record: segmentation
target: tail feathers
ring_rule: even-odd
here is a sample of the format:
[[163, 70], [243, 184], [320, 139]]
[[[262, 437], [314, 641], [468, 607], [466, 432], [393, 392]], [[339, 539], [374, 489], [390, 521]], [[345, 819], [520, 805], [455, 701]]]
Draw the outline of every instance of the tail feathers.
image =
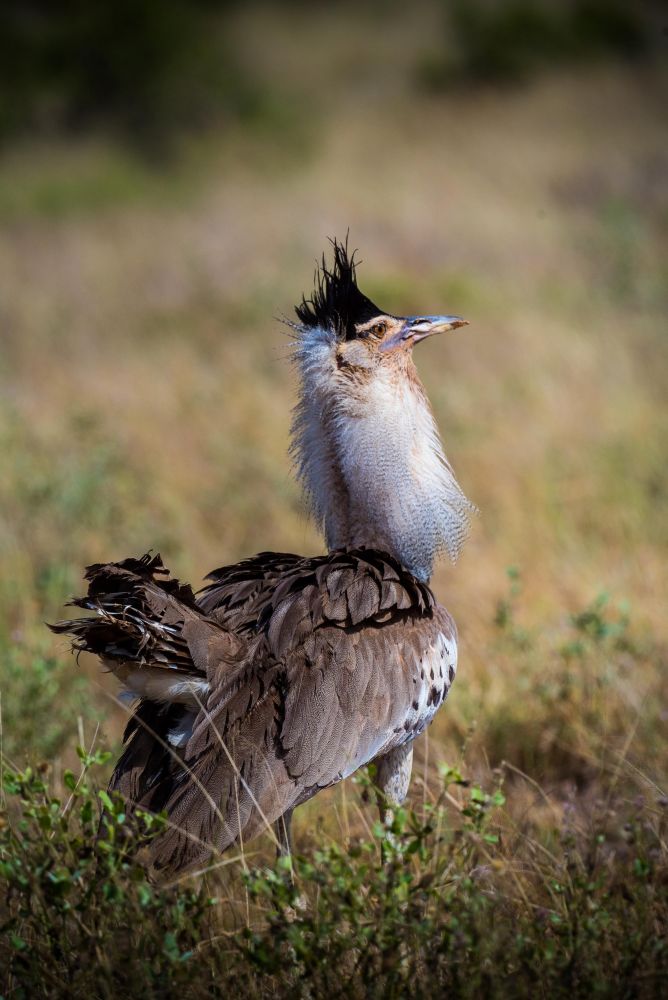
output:
[[[190, 585], [180, 583], [177, 579], [169, 578], [169, 570], [165, 567], [159, 554], [151, 556], [150, 551], [138, 559], [130, 557], [116, 563], [93, 564], [86, 568], [85, 579], [89, 581], [89, 601], [117, 590], [118, 581], [131, 577], [153, 585], [165, 594], [169, 595], [181, 603], [193, 609], [197, 607], [196, 600]], [[168, 579], [160, 580], [155, 578], [163, 575]]]
[[108, 787], [122, 795], [130, 812], [138, 807], [158, 812], [167, 806], [190, 772], [183, 762], [196, 724], [209, 702], [211, 691], [220, 688], [220, 671], [237, 670], [248, 655], [248, 642], [205, 614], [197, 604], [191, 588], [169, 578], [159, 556], [147, 556], [87, 567], [88, 594], [70, 603], [93, 614], [86, 617], [60, 621], [50, 626], [54, 633], [70, 635], [74, 650], [96, 653], [131, 693], [141, 699], [124, 735], [125, 747]]
[[195, 664], [186, 636], [186, 622], [199, 621], [206, 631], [207, 623], [198, 608], [191, 588], [174, 579], [159, 579], [168, 573], [159, 555], [146, 554], [140, 559], [129, 558], [117, 563], [95, 564], [87, 568], [85, 576], [89, 583], [87, 596], [72, 600], [69, 605], [95, 612], [95, 616], [60, 621], [48, 627], [57, 634], [70, 634], [74, 650], [90, 652], [100, 656], [113, 670], [113, 663], [152, 665], [182, 669], [189, 673], [205, 673], [206, 664]]

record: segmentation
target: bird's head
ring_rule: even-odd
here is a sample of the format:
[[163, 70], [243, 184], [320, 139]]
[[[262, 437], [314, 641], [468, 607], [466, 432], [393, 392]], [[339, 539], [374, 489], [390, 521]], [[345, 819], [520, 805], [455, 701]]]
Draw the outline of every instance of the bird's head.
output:
[[353, 544], [374, 545], [390, 551], [418, 576], [428, 578], [436, 552], [445, 548], [454, 559], [461, 547], [471, 506], [461, 492], [443, 452], [429, 404], [412, 359], [413, 346], [430, 336], [464, 326], [468, 321], [453, 315], [396, 316], [376, 306], [358, 287], [354, 254], [348, 255], [347, 245], [332, 240], [334, 259], [330, 268], [324, 258], [317, 271], [314, 292], [296, 307], [295, 359], [300, 379], [300, 396], [293, 425], [293, 450], [299, 474], [319, 523], [323, 524], [329, 548]]
[[311, 351], [320, 358], [322, 379], [326, 376], [323, 353], [327, 350], [332, 376], [341, 375], [341, 391], [345, 391], [345, 381], [365, 383], [376, 373], [381, 376], [390, 370], [408, 372], [408, 363], [414, 345], [431, 336], [467, 325], [467, 321], [455, 315], [425, 315], [405, 317], [389, 313], [374, 304], [358, 287], [354, 254], [349, 257], [346, 244], [333, 241], [334, 261], [330, 270], [324, 259], [316, 274], [315, 288], [310, 298], [304, 298], [295, 311], [300, 322], [302, 355]]

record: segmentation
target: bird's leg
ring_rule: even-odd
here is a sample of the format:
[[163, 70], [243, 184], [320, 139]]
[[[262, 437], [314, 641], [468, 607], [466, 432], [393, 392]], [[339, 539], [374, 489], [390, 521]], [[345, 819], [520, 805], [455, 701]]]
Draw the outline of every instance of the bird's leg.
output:
[[412, 768], [413, 752], [412, 743], [407, 743], [376, 759], [376, 782], [378, 790], [377, 797], [381, 821], [387, 828], [392, 825], [394, 809], [403, 803], [406, 797], [410, 782]]

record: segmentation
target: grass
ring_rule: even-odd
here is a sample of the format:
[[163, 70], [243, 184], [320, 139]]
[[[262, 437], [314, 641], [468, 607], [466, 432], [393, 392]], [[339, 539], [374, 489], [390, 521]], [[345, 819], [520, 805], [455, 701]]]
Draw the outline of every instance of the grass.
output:
[[[275, 95], [295, 129], [255, 129], [203, 144], [194, 167], [174, 161], [153, 179], [147, 166], [125, 167], [125, 154], [91, 152], [91, 145], [17, 151], [1, 165], [0, 542], [0, 650], [4, 792], [0, 854], [3, 996], [126, 995], [345, 995], [660, 996], [666, 974], [665, 726], [668, 368], [664, 335], [667, 220], [661, 70], [580, 69], [509, 91], [415, 96], [414, 79], [439, 17], [391, 18], [374, 48], [366, 19], [352, 36], [340, 15], [323, 6], [304, 19], [296, 8], [238, 12], [238, 51], [282, 87]], [[348, 228], [364, 259], [361, 274], [368, 292], [394, 311], [443, 310], [466, 314], [467, 332], [422, 347], [416, 357], [459, 479], [482, 512], [458, 566], [439, 565], [433, 586], [460, 626], [460, 670], [448, 703], [419, 745], [409, 807], [396, 818], [395, 840], [384, 843], [364, 779], [322, 794], [297, 812], [295, 878], [274, 866], [269, 839], [248, 847], [248, 856], [172, 888], [148, 886], [132, 851], [136, 836], [112, 802], [96, 841], [101, 795], [126, 718], [111, 680], [84, 656], [78, 665], [43, 626], [79, 588], [83, 564], [158, 548], [178, 576], [197, 582], [210, 568], [266, 548], [317, 553], [322, 544], [307, 519], [285, 458], [293, 391], [279, 326], [273, 320], [299, 298], [327, 236]], [[260, 60], [258, 23], [275, 42]]]
[[618, 794], [596, 803], [583, 823], [576, 807], [562, 808], [545, 797], [555, 815], [551, 832], [505, 810], [504, 768], [488, 790], [464, 778], [458, 769], [441, 765], [440, 790], [413, 811], [397, 810], [390, 831], [377, 822], [368, 836], [333, 837], [321, 832], [314, 850], [273, 867], [259, 867], [257, 854], [213, 862], [205, 877], [160, 888], [147, 884], [136, 856], [138, 840], [152, 837], [165, 820], [141, 814], [130, 829], [122, 805], [97, 788], [90, 773], [110, 755], [79, 748], [81, 772], [64, 771], [65, 800], [53, 796], [43, 768], [4, 772], [9, 820], [0, 831], [0, 872], [6, 885], [1, 943], [7, 996], [95, 995], [223, 997], [233, 981], [240, 996], [400, 997], [451, 994], [466, 997], [532, 996], [539, 987], [552, 996], [658, 996], [668, 971], [666, 873], [666, 802], [649, 802], [646, 791], [629, 804]]

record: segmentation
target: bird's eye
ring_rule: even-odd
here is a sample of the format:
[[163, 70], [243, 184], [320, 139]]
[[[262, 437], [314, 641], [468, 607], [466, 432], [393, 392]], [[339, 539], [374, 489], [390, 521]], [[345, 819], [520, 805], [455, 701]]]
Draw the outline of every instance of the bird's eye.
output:
[[386, 324], [383, 322], [378, 322], [358, 332], [356, 336], [360, 339], [366, 339], [371, 336], [378, 337], [382, 336], [386, 331]]

